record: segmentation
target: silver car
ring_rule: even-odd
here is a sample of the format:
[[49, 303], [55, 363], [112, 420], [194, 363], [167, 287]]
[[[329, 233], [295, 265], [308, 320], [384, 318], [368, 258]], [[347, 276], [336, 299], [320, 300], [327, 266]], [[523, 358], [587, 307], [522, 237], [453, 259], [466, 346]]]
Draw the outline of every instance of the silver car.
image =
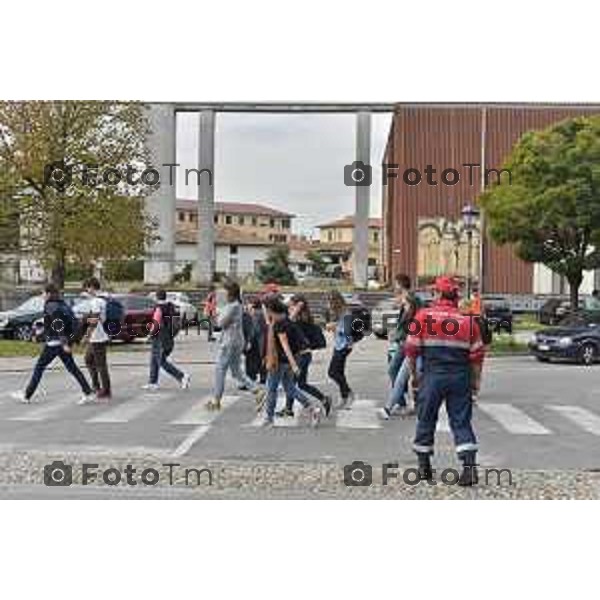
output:
[[389, 331], [395, 329], [398, 319], [399, 309], [394, 299], [390, 298], [379, 301], [374, 307], [371, 312], [371, 327], [373, 332], [377, 337], [382, 339], [387, 337]]

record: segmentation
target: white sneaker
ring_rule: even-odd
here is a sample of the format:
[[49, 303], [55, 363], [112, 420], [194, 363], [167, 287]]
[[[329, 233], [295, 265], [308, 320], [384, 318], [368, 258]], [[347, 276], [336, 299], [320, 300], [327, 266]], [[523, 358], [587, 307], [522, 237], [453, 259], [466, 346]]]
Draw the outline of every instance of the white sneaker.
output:
[[191, 383], [191, 375], [186, 373], [183, 377], [181, 381], [181, 389], [185, 390], [189, 388]]
[[274, 427], [274, 421], [268, 418], [266, 418], [261, 422], [260, 427], [263, 429], [270, 429]]
[[337, 408], [340, 410], [350, 410], [351, 406], [354, 401], [354, 393], [350, 392], [347, 398], [341, 398], [339, 404]]
[[10, 395], [12, 399], [16, 400], [16, 401], [24, 404], [28, 404], [31, 403], [31, 399], [26, 398], [25, 393], [24, 391], [20, 390], [18, 391], [12, 392]]
[[312, 427], [318, 427], [321, 421], [323, 413], [323, 409], [318, 403], [312, 406], [310, 418], [310, 423]]
[[159, 384], [147, 383], [140, 388], [147, 391], [157, 391], [159, 388]]
[[78, 405], [85, 405], [95, 403], [97, 400], [96, 395], [92, 393], [93, 394], [83, 394], [79, 401], [78, 400]]
[[380, 419], [385, 420], [385, 421], [390, 420], [391, 414], [391, 413], [390, 409], [386, 406], [387, 407], [383, 407], [378, 410], [378, 415]]

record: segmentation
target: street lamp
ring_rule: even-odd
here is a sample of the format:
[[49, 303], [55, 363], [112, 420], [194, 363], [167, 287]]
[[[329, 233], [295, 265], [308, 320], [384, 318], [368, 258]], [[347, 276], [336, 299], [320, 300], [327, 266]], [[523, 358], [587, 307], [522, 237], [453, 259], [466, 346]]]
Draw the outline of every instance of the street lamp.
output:
[[473, 234], [476, 224], [477, 219], [481, 212], [474, 206], [470, 204], [466, 204], [461, 211], [464, 229], [467, 235], [467, 241], [468, 245], [467, 252], [467, 298], [471, 300], [472, 280], [472, 244]]

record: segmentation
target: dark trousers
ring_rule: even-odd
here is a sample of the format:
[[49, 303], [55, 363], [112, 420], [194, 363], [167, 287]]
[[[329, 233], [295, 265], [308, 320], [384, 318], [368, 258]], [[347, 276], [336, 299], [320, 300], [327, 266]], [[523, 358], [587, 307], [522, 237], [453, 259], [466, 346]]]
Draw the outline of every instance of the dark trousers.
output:
[[267, 376], [262, 354], [258, 345], [252, 344], [249, 349], [245, 354], [245, 370], [246, 374], [252, 381], [256, 381], [258, 377], [261, 384], [265, 384]]
[[98, 343], [88, 343], [85, 354], [85, 362], [91, 377], [93, 389], [97, 391], [101, 390], [109, 394], [111, 393], [111, 384], [107, 361], [107, 342], [100, 342]]
[[347, 399], [351, 391], [346, 378], [345, 371], [346, 362], [347, 358], [351, 352], [351, 348], [347, 348], [343, 350], [334, 350], [329, 366], [328, 372], [328, 376], [338, 385], [342, 398]]
[[[310, 352], [299, 354], [296, 358], [299, 370], [299, 374], [296, 381], [299, 389], [307, 393], [321, 401], [325, 400], [325, 395], [315, 386], [307, 382], [310, 365], [312, 361], [312, 353]], [[288, 396], [286, 399], [286, 408], [292, 411], [294, 398]]]
[[174, 365], [167, 359], [173, 351], [173, 344], [165, 344], [159, 335], [153, 338], [152, 343], [150, 367], [150, 375], [149, 382], [152, 384], [158, 384], [159, 372], [161, 368], [180, 382], [182, 381], [184, 374]]
[[84, 394], [90, 394], [92, 391], [89, 384], [84, 375], [76, 364], [71, 353], [64, 350], [62, 346], [51, 346], [45, 345], [37, 361], [32, 375], [25, 392], [25, 397], [28, 399], [32, 397], [36, 390], [46, 369], [57, 357], [61, 359], [66, 369], [78, 382]]
[[468, 369], [446, 372], [425, 371], [422, 376], [421, 386], [418, 393], [416, 433], [413, 448], [417, 453], [426, 454], [432, 454], [434, 449], [434, 439], [440, 406], [445, 400], [449, 423], [453, 436], [457, 454], [471, 453], [477, 451], [477, 441], [471, 423], [472, 414], [471, 385], [470, 373]]

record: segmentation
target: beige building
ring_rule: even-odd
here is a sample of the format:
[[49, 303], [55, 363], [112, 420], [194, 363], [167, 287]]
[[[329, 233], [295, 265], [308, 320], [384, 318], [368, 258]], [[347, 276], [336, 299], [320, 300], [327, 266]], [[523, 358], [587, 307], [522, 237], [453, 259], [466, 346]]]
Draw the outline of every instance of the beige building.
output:
[[[319, 252], [329, 260], [331, 270], [336, 271], [344, 277], [352, 275], [352, 258], [354, 231], [354, 216], [347, 216], [319, 226]], [[369, 249], [368, 258], [369, 278], [377, 279], [382, 272], [382, 218], [369, 218]]]

